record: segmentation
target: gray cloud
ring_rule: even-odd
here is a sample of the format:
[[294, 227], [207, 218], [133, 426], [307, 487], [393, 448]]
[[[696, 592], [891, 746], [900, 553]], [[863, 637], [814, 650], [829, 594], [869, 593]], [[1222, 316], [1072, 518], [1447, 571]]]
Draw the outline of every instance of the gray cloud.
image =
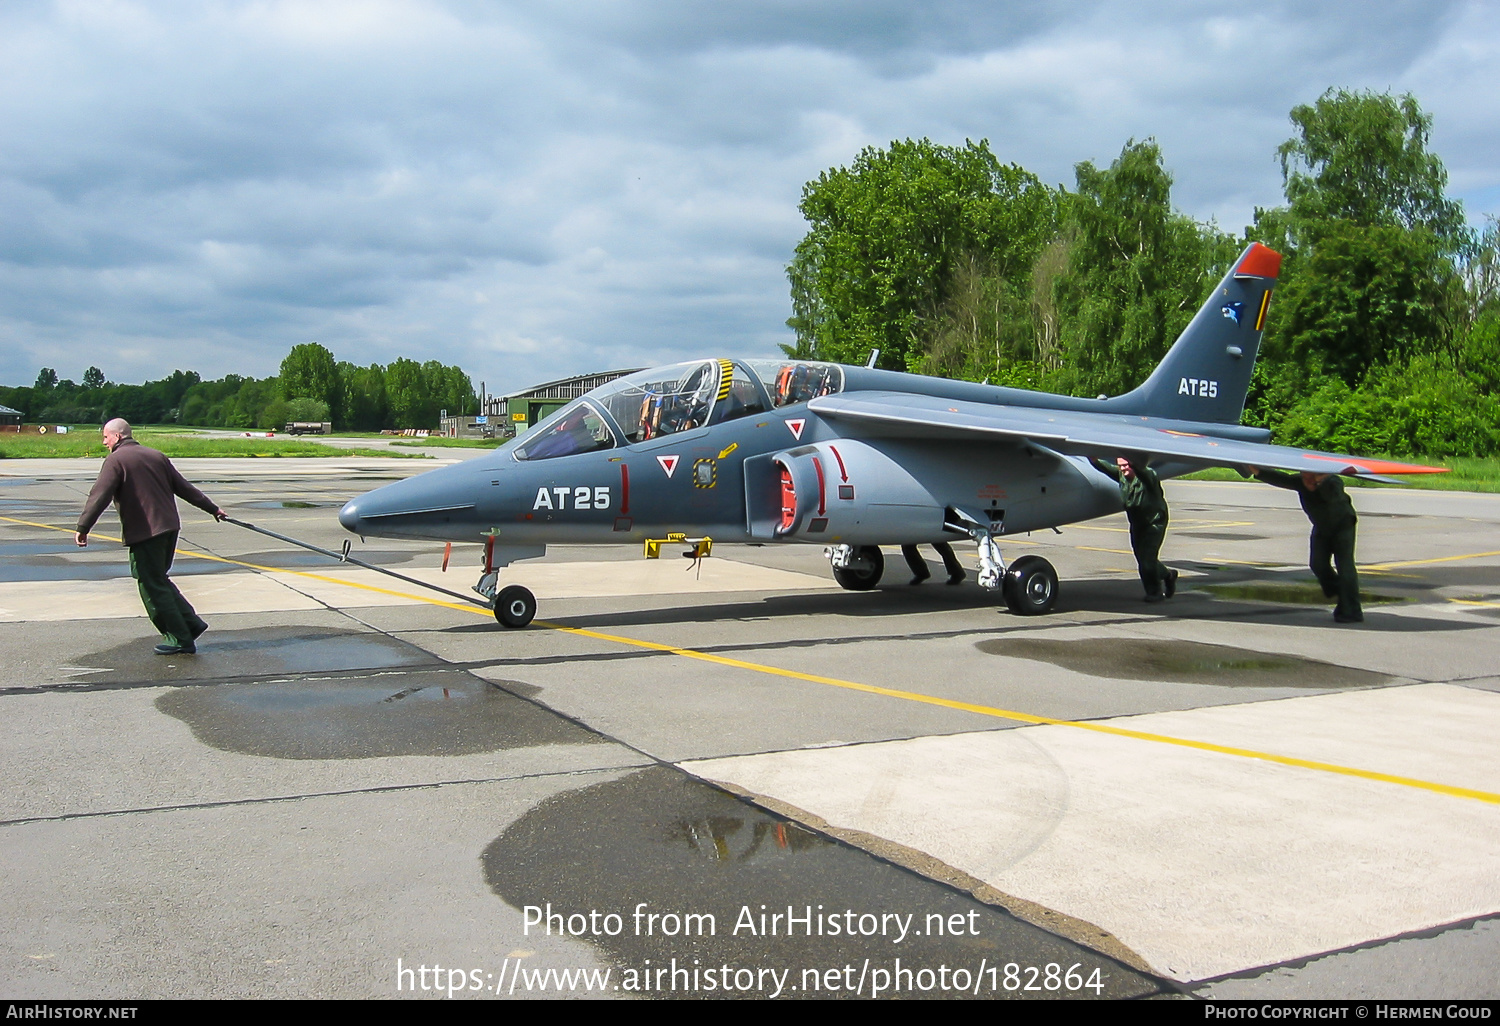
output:
[[1436, 119], [1434, 142], [1473, 214], [1500, 209], [1495, 130], [1500, 17], [1482, 3], [1264, 4], [1245, 10], [1185, 3], [776, 2], [516, 4], [391, 0], [201, 4], [71, 0], [0, 7], [0, 382], [28, 384], [43, 363], [73, 377], [97, 363], [115, 380], [141, 380], [184, 366], [207, 374], [271, 374], [290, 345], [316, 339], [362, 365], [403, 355], [457, 362], [496, 391], [571, 372], [664, 361], [698, 353], [770, 354], [787, 335], [784, 266], [804, 228], [796, 208], [803, 183], [868, 146], [916, 135], [951, 144], [978, 137], [1048, 181], [1070, 183], [1076, 161], [1109, 162], [1128, 138], [1157, 137], [1176, 176], [1175, 201], [1189, 213], [1238, 231], [1256, 207], [1281, 200], [1273, 149], [1289, 132], [1287, 110], [1333, 86], [1413, 91]]

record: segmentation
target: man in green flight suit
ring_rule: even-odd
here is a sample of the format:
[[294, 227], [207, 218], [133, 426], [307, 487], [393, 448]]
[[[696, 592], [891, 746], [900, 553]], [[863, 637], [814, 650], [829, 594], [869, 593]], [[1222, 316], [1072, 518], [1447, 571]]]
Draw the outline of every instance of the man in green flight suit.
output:
[[1131, 543], [1144, 589], [1146, 602], [1159, 602], [1175, 594], [1178, 571], [1161, 563], [1158, 557], [1169, 522], [1168, 508], [1159, 476], [1145, 464], [1138, 465], [1122, 455], [1113, 465], [1097, 459], [1092, 461], [1099, 470], [1119, 483], [1122, 501], [1130, 528]]
[[1265, 483], [1297, 492], [1302, 507], [1312, 524], [1309, 564], [1326, 597], [1338, 599], [1332, 616], [1337, 623], [1363, 622], [1354, 552], [1357, 521], [1356, 512], [1339, 476], [1304, 471], [1297, 475], [1248, 466], [1250, 474]]

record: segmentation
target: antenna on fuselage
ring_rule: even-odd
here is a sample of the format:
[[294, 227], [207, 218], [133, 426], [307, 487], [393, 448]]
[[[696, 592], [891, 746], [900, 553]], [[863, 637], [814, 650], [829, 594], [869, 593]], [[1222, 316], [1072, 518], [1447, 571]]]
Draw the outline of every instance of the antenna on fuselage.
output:
[[879, 348], [874, 348], [869, 357], [866, 366], [868, 368], [875, 368], [881, 351]]

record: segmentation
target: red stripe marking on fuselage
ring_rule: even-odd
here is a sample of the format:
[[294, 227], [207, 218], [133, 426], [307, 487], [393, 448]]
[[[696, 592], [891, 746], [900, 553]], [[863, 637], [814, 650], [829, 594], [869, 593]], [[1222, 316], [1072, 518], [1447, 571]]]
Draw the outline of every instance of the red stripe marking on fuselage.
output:
[[821, 463], [817, 457], [813, 456], [812, 460], [816, 471], [819, 487], [819, 505], [818, 512], [819, 516], [824, 516], [826, 511], [825, 494], [825, 478], [823, 469]]
[[841, 474], [841, 480], [846, 483], [849, 481], [846, 469], [841, 457], [836, 448], [830, 445], [830, 450], [837, 460]]
[[621, 473], [621, 515], [629, 515], [629, 480], [628, 465], [622, 461], [620, 465]]

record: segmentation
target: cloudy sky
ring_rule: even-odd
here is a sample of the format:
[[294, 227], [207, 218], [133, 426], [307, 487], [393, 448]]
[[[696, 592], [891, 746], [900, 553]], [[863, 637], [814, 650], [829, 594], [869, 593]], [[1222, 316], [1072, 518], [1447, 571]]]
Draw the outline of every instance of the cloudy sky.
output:
[[120, 0], [8, 1], [0, 6], [0, 384], [30, 384], [43, 365], [77, 381], [92, 363], [115, 381], [138, 382], [173, 370], [271, 375], [292, 344], [319, 340], [340, 358], [364, 364], [405, 356], [459, 364], [496, 394], [562, 375], [710, 354], [769, 355], [789, 336], [785, 265], [804, 229], [797, 207], [803, 183], [869, 146], [922, 135], [945, 144], [987, 137], [996, 153], [1054, 183], [1072, 184], [1076, 161], [1110, 162], [1128, 138], [1156, 137], [1175, 176], [1174, 202], [1187, 213], [1238, 232], [1256, 207], [1282, 201], [1274, 148], [1290, 134], [1287, 111], [1333, 86], [1412, 92], [1435, 120], [1433, 141], [1472, 220], [1500, 209], [1500, 4], [1430, 0], [1233, 5], [1166, 0], [1037, 3], [891, 0], [577, 0], [552, 4], [495, 0], [302, 0], [143, 2]]

